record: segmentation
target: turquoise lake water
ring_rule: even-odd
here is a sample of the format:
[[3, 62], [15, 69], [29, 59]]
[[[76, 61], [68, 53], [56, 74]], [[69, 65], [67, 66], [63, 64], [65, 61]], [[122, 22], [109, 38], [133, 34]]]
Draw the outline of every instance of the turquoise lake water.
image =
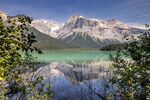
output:
[[50, 83], [54, 87], [52, 87], [54, 95], [53, 99], [56, 100], [91, 100], [90, 98], [94, 98], [92, 100], [99, 100], [99, 98], [92, 93], [90, 92], [93, 91], [103, 94], [103, 88], [105, 81], [109, 79], [112, 75], [107, 65], [102, 65], [97, 62], [106, 61], [108, 61], [109, 55], [114, 54], [116, 53], [113, 51], [107, 51], [89, 50], [44, 50], [42, 55], [34, 52], [32, 56], [37, 57], [37, 61], [48, 63], [37, 70], [37, 73], [46, 77], [43, 82]]
[[46, 78], [43, 82], [49, 83], [50, 81], [51, 85], [52, 83], [54, 96], [53, 99], [56, 100], [91, 100], [90, 98], [94, 98], [92, 100], [99, 100], [99, 98], [92, 93], [90, 92], [93, 91], [103, 94], [103, 87], [106, 79], [107, 81], [111, 76], [111, 74], [108, 68], [108, 66], [99, 64], [98, 62], [108, 61], [109, 55], [116, 53], [113, 51], [108, 51], [88, 50], [47, 50], [42, 52], [44, 53], [42, 54], [38, 54], [34, 52], [32, 56], [37, 57], [37, 61], [43, 62], [50, 63], [46, 65], [39, 68], [39, 73], [44, 76], [46, 76]]
[[109, 55], [116, 53], [112, 51], [102, 51], [90, 50], [92, 51], [88, 50], [49, 50], [49, 51], [47, 50], [45, 51], [41, 51], [44, 53], [42, 54], [33, 53], [33, 56], [36, 57], [37, 57], [37, 61], [43, 62], [47, 62], [47, 63], [56, 61], [59, 62], [74, 62], [89, 61], [94, 61], [98, 60], [107, 61], [109, 57]]

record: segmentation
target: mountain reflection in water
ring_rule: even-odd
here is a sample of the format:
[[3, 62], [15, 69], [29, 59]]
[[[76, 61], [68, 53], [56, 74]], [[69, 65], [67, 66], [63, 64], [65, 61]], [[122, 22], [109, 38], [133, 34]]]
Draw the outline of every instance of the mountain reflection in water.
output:
[[93, 61], [86, 63], [86, 62], [78, 64], [69, 63], [61, 62], [53, 62], [48, 65], [45, 66], [40, 68], [36, 71], [36, 73], [43, 76], [44, 78], [44, 82], [48, 83], [52, 83], [53, 88], [52, 89], [54, 94], [53, 97], [54, 100], [100, 100], [100, 98], [94, 93], [100, 93], [102, 96], [104, 93], [104, 84], [106, 81], [107, 80], [112, 77], [112, 73], [109, 68], [110, 62], [106, 61]]

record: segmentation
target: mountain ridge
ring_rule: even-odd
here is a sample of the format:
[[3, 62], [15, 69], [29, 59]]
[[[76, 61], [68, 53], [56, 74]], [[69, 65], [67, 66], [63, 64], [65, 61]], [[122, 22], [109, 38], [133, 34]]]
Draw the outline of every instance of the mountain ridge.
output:
[[[123, 31], [130, 29], [128, 28], [132, 28], [131, 26], [124, 23], [115, 19], [106, 20], [104, 21], [105, 20], [92, 19], [88, 19], [82, 16], [71, 16], [69, 20], [63, 25], [64, 24], [60, 24], [58, 25], [59, 27], [53, 31], [50, 31], [48, 35], [49, 35], [56, 38], [60, 38], [66, 38], [64, 37], [65, 35], [65, 34], [62, 35], [62, 37], [61, 36], [61, 32], [59, 31], [62, 31], [62, 33], [65, 33], [64, 31], [75, 31], [75, 32], [79, 30], [80, 27], [81, 31], [80, 29], [81, 32], [88, 31], [89, 31], [93, 29], [94, 27], [96, 31], [96, 32], [101, 29], [101, 30], [105, 29], [112, 28], [111, 30], [112, 32], [110, 33], [114, 33], [113, 30], [115, 31], [116, 28], [123, 30], [125, 30]], [[37, 28], [36, 27], [36, 26], [32, 25], [34, 27], [38, 30], [41, 30]], [[48, 33], [43, 31], [41, 31], [46, 34]], [[53, 27], [51, 28], [50, 29], [50, 30], [54, 28]], [[52, 35], [55, 33], [55, 36]], [[70, 34], [66, 34], [67, 35], [65, 36], [69, 35]], [[49, 24], [54, 24], [52, 23], [51, 23]], [[96, 36], [94, 37], [99, 37], [97, 36]], [[106, 33], [105, 34], [108, 36]], [[136, 29], [135, 27], [134, 29]], [[42, 24], [41, 25], [42, 27]]]
[[[40, 20], [33, 20], [30, 26], [30, 31], [34, 32], [36, 35], [38, 41], [39, 39], [39, 41], [36, 45], [44, 49], [48, 49], [59, 48], [57, 49], [66, 48], [101, 48], [108, 45], [113, 44], [117, 44], [125, 42], [121, 39], [123, 38], [125, 33], [130, 33], [133, 35], [137, 35], [137, 33], [140, 33], [141, 29], [135, 28], [132, 27], [118, 20], [114, 19], [108, 20], [88, 19], [82, 16], [71, 16], [69, 20], [65, 23], [63, 24], [59, 24], [55, 22], [48, 20], [38, 19]], [[6, 16], [6, 14], [1, 15], [6, 17], [3, 18], [12, 18], [13, 18], [13, 16]], [[16, 19], [18, 16], [14, 16]], [[21, 15], [19, 16], [24, 16], [25, 15]]]

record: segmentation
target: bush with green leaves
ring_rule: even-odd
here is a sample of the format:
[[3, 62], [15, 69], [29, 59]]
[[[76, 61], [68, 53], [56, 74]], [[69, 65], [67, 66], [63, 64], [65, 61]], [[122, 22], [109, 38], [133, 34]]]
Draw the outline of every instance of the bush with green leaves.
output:
[[[108, 90], [109, 92], [109, 96], [114, 99], [120, 98], [122, 100], [150, 100], [150, 30], [146, 31], [146, 32], [139, 36], [138, 35], [138, 39], [134, 39], [134, 38], [130, 41], [129, 42], [126, 50], [122, 51], [123, 50], [118, 50], [116, 55], [114, 56], [110, 56], [111, 61], [113, 61], [112, 68], [113, 66], [113, 72], [114, 76], [113, 77], [109, 83], [109, 87], [110, 86]], [[149, 26], [150, 25], [146, 25], [148, 29]]]
[[[37, 48], [32, 45], [36, 42], [37, 42], [36, 39], [35, 35], [31, 32], [29, 30], [30, 24], [32, 20], [27, 16], [20, 16], [12, 18], [11, 18], [4, 22], [0, 16], [0, 99], [7, 99], [16, 98], [16, 100], [20, 100], [22, 98], [32, 100], [30, 99], [37, 100], [44, 100], [41, 98], [46, 98], [50, 99], [51, 95], [50, 90], [49, 93], [46, 92], [42, 89], [46, 86], [44, 85], [46, 84], [42, 83], [43, 78], [40, 76], [37, 77], [34, 73], [36, 70], [35, 64], [36, 64], [35, 58], [30, 54], [34, 51], [38, 51], [36, 52], [41, 53], [41, 51]], [[39, 84], [42, 86], [37, 88], [39, 89], [34, 88]], [[24, 58], [22, 57], [21, 52], [25, 54]]]

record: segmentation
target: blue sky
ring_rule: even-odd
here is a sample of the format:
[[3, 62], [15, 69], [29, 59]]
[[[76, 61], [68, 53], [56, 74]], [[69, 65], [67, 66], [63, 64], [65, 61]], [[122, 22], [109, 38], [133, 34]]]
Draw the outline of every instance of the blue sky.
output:
[[90, 18], [106, 19], [110, 19], [114, 18], [120, 20], [124, 22], [131, 23], [149, 23], [150, 21], [150, 0], [0, 0], [0, 11], [6, 12], [9, 15], [25, 14], [32, 17], [36, 19], [50, 19], [59, 22], [63, 22], [67, 20], [71, 15], [81, 15]]

